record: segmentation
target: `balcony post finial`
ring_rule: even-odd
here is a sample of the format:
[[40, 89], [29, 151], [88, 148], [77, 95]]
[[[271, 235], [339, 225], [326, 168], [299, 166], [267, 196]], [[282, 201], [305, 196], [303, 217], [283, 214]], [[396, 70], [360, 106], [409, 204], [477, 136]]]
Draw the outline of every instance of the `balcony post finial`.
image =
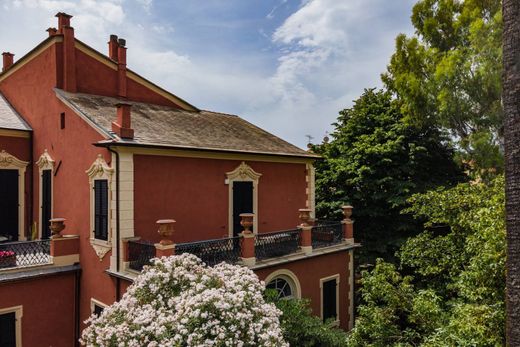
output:
[[155, 244], [156, 251], [155, 254], [157, 258], [171, 256], [175, 254], [175, 244], [171, 238], [174, 233], [174, 224], [177, 222], [173, 219], [161, 219], [156, 222], [158, 225], [158, 232], [161, 238], [160, 242]]

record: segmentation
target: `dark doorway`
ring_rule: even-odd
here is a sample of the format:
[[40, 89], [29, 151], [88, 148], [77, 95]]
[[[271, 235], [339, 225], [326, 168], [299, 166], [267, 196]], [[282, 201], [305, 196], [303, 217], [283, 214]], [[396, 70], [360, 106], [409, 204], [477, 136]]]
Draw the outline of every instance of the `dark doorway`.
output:
[[42, 221], [41, 219], [42, 227], [42, 239], [48, 239], [51, 233], [50, 230], [50, 223], [49, 221], [52, 217], [52, 179], [51, 181], [52, 170], [42, 170], [42, 200], [41, 204]]
[[0, 346], [5, 347], [16, 347], [16, 319], [15, 312], [11, 312], [9, 313], [0, 315]]
[[18, 223], [19, 219], [19, 194], [18, 179], [19, 174], [18, 170], [0, 170], [0, 219], [2, 223], [0, 226], [0, 235], [10, 241], [18, 241], [19, 225]]
[[253, 213], [253, 182], [249, 181], [234, 181], [233, 184], [233, 236], [237, 236], [243, 229], [239, 222], [241, 221], [240, 214], [243, 213]]
[[323, 282], [322, 294], [323, 310], [323, 320], [325, 321], [328, 319], [332, 318], [337, 321], [337, 283], [336, 279], [334, 279]]

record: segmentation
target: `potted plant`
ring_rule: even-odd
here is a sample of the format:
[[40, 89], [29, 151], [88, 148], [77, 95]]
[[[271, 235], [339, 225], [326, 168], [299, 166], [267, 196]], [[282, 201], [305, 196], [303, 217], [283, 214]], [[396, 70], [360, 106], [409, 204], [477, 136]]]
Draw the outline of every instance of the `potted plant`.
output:
[[0, 268], [15, 267], [16, 265], [16, 255], [14, 251], [8, 251], [0, 251]]

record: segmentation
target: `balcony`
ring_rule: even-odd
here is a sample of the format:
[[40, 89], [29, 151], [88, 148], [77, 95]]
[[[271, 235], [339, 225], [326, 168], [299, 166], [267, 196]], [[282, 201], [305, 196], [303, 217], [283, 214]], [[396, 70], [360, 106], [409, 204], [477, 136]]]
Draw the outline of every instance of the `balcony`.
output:
[[233, 264], [240, 264], [256, 268], [264, 263], [271, 263], [275, 261], [282, 261], [297, 256], [310, 256], [319, 254], [329, 251], [333, 251], [344, 246], [354, 244], [352, 236], [352, 222], [350, 218], [351, 211], [344, 211], [346, 218], [342, 221], [317, 221], [309, 222], [309, 211], [304, 209], [300, 210], [301, 225], [294, 229], [255, 234], [250, 231], [253, 216], [245, 213], [241, 220], [245, 230], [239, 237], [225, 238], [174, 244], [169, 239], [161, 245], [135, 238], [123, 240], [125, 252], [125, 261], [129, 270], [141, 271], [145, 265], [149, 265], [152, 258], [168, 255], [190, 253], [195, 255], [208, 265], [212, 266], [222, 262]]
[[79, 236], [75, 235], [63, 235], [57, 233], [50, 239], [27, 241], [8, 242], [0, 243], [0, 282], [28, 276], [40, 275], [46, 272], [51, 271], [79, 263]]
[[51, 264], [50, 245], [50, 240], [38, 240], [36, 241], [27, 241], [4, 243], [0, 244], [0, 269], [8, 269], [33, 266]]

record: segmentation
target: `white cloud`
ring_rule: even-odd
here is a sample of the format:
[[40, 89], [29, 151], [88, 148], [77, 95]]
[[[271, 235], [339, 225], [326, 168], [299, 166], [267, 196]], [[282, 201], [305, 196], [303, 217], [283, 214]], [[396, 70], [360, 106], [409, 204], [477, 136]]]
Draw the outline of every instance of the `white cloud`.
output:
[[[411, 30], [407, 20], [412, 0], [407, 0], [409, 8], [399, 21], [393, 21], [387, 13], [395, 4], [386, 0], [307, 0], [270, 35], [259, 28], [273, 42], [277, 56], [276, 65], [268, 69], [251, 67], [260, 54], [242, 59], [250, 59], [248, 67], [228, 62], [229, 58], [209, 55], [191, 55], [171, 48], [171, 43], [175, 41], [175, 23], [158, 20], [149, 12], [154, 4], [151, 0], [8, 0], [3, 2], [4, 11], [0, 11], [0, 20], [3, 24], [3, 31], [0, 37], [0, 50], [14, 50], [18, 58], [46, 37], [45, 28], [57, 25], [53, 15], [60, 10], [74, 14], [72, 22], [78, 38], [104, 53], [109, 34], [116, 34], [127, 39], [129, 67], [195, 105], [204, 108], [237, 114], [297, 145], [306, 146], [305, 134], [311, 134], [319, 141], [336, 118], [337, 112], [351, 103], [366, 88], [379, 84], [379, 74], [384, 70], [394, 46], [393, 40], [398, 32]], [[150, 15], [146, 16], [130, 12], [136, 5]], [[202, 42], [198, 45], [218, 45], [218, 42]], [[272, 17], [277, 10], [276, 6], [271, 12]], [[283, 0], [277, 6], [285, 4]]]

